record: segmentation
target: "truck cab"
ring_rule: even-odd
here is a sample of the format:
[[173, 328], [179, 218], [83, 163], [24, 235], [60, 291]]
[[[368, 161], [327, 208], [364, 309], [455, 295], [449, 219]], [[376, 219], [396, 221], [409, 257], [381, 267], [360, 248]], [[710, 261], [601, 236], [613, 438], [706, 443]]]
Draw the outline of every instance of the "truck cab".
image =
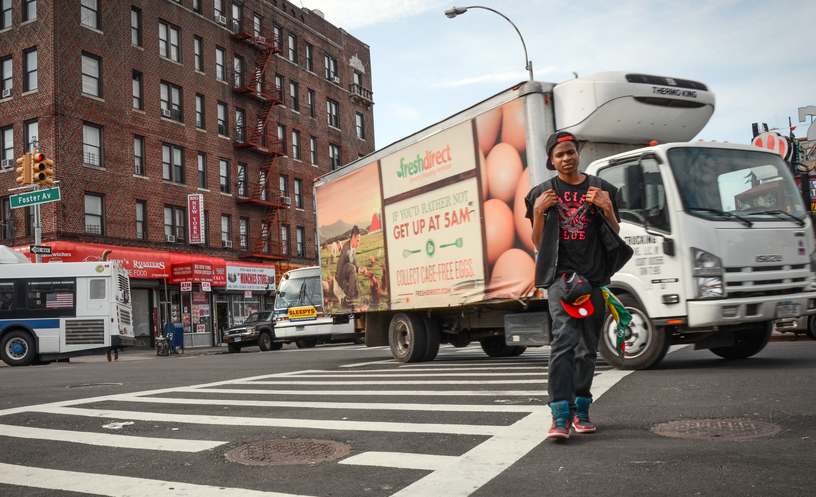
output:
[[813, 228], [788, 164], [778, 155], [753, 147], [723, 143], [694, 142], [665, 144], [631, 151], [593, 162], [585, 171], [608, 181], [619, 189], [618, 205], [622, 221], [620, 235], [636, 252], [627, 265], [614, 276], [610, 287], [631, 312], [634, 320], [627, 331], [624, 359], [620, 359], [615, 351], [615, 323], [608, 318], [601, 342], [602, 356], [615, 366], [641, 370], [659, 362], [671, 344], [694, 343], [696, 349], [707, 349], [724, 358], [746, 358], [759, 352], [768, 343], [776, 319], [816, 313], [816, 283]]

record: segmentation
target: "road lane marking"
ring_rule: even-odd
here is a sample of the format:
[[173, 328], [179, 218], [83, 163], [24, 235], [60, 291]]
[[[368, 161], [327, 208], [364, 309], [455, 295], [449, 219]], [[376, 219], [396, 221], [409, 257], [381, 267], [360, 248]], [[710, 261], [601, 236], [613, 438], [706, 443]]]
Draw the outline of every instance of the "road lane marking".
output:
[[373, 452], [365, 452], [339, 461], [339, 464], [351, 465], [383, 467], [403, 469], [426, 470], [436, 470], [443, 466], [456, 462], [459, 458], [456, 456], [448, 456], [413, 453], [387, 452]]
[[469, 435], [490, 436], [501, 431], [504, 427], [493, 425], [476, 425], [454, 424], [350, 421], [248, 417], [204, 415], [197, 415], [132, 411], [83, 409], [66, 407], [30, 406], [27, 412], [32, 412], [101, 418], [174, 423], [174, 426], [180, 424], [203, 424], [223, 426], [232, 426], [315, 429], [322, 430], [409, 433], [437, 433], [457, 435]]
[[321, 385], [325, 386], [344, 385], [395, 385], [395, 383], [399, 385], [476, 385], [499, 384], [521, 384], [540, 383], [542, 380], [531, 379], [529, 380], [432, 380], [392, 381], [259, 381], [247, 382], [239, 381], [234, 384], [261, 385]]
[[140, 449], [179, 452], [199, 452], [211, 449], [229, 443], [225, 441], [216, 441], [173, 439], [166, 439], [138, 436], [134, 436], [105, 433], [81, 432], [77, 431], [48, 429], [22, 426], [0, 425], [0, 436], [77, 443], [89, 445], [130, 449]]
[[0, 483], [19, 486], [69, 492], [73, 492], [114, 497], [153, 497], [165, 495], [172, 496], [225, 497], [304, 497], [299, 494], [288, 494], [276, 492], [265, 492], [246, 489], [147, 479], [141, 478], [38, 468], [0, 463]]
[[480, 391], [432, 390], [274, 390], [252, 389], [205, 389], [189, 387], [176, 389], [175, 392], [196, 393], [221, 394], [275, 395], [314, 396], [438, 396], [445, 397], [468, 396], [519, 397], [547, 395], [546, 389], [538, 390], [488, 390]]
[[500, 372], [487, 374], [483, 372], [481, 373], [458, 373], [460, 372], [442, 374], [424, 373], [413, 374], [413, 369], [411, 372], [403, 371], [388, 373], [384, 373], [380, 371], [350, 372], [319, 374], [300, 375], [295, 378], [359, 378], [360, 376], [382, 378], [428, 377], [438, 377], [442, 376], [449, 377], [482, 377], [523, 376], [547, 376], [547, 372]]

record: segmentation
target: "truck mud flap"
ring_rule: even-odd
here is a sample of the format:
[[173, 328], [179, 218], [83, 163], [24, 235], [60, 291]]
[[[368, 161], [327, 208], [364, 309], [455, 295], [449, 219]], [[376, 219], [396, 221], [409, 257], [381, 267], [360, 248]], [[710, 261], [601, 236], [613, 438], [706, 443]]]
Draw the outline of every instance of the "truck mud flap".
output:
[[513, 346], [541, 346], [548, 345], [551, 340], [551, 319], [548, 312], [536, 312], [532, 313], [526, 313], [508, 314], [504, 316], [504, 324], [506, 345]]

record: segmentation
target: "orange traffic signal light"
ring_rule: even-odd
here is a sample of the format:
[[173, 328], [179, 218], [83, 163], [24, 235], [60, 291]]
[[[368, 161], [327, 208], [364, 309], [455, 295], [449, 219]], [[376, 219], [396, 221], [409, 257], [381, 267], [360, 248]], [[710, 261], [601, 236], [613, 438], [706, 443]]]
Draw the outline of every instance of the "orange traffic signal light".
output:
[[16, 163], [20, 166], [15, 170], [19, 176], [15, 179], [17, 183], [27, 185], [32, 183], [32, 158], [30, 153], [26, 153], [21, 157], [16, 159]]
[[53, 160], [45, 158], [45, 155], [39, 152], [33, 152], [32, 157], [33, 181], [41, 186], [45, 186], [53, 184], [53, 169], [50, 168], [54, 165]]

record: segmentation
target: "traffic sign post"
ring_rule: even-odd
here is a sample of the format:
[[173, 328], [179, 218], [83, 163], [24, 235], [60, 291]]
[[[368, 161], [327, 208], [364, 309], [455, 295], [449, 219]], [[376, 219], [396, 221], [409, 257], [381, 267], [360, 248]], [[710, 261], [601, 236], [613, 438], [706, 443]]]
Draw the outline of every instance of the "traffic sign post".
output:
[[10, 205], [11, 209], [24, 207], [61, 200], [59, 187], [37, 190], [10, 196]]
[[30, 245], [30, 253], [40, 255], [52, 255], [52, 247], [50, 246]]

